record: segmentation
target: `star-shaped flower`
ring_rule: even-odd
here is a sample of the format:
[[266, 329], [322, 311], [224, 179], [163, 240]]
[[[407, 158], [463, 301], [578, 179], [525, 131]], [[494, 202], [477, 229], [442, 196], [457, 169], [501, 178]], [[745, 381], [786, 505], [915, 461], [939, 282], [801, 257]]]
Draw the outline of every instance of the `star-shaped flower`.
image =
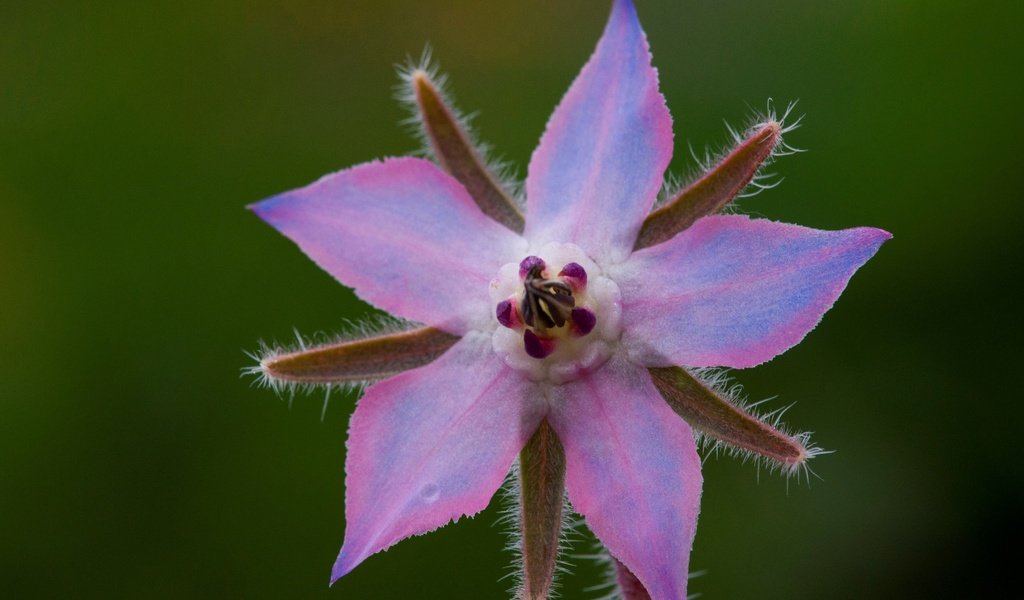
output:
[[357, 166], [257, 204], [252, 209], [367, 302], [404, 319], [426, 324], [422, 328], [266, 357], [260, 367], [270, 379], [310, 383], [371, 381], [352, 416], [348, 440], [345, 542], [331, 575], [334, 582], [377, 551], [485, 508], [520, 455], [525, 597], [546, 597], [554, 565], [564, 488], [573, 507], [620, 564], [624, 585], [631, 575], [655, 599], [685, 599], [688, 562], [697, 520], [702, 481], [693, 427], [717, 439], [791, 469], [807, 459], [806, 439], [785, 434], [748, 414], [694, 374], [695, 367], [753, 367], [794, 346], [818, 323], [854, 274], [890, 235], [874, 228], [823, 231], [736, 215], [713, 215], [742, 190], [780, 141], [782, 125], [765, 121], [708, 173], [654, 209], [673, 148], [671, 122], [631, 0], [615, 0], [610, 20], [595, 52], [553, 114], [528, 167], [524, 211], [491, 173], [426, 71], [413, 71], [409, 78], [436, 163], [417, 158], [396, 158]]

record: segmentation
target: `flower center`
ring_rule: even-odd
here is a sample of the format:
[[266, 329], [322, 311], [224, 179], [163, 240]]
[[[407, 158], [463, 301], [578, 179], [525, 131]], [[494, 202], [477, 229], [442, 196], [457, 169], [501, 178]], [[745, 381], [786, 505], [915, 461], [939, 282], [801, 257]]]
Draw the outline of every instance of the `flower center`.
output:
[[495, 316], [501, 326], [495, 330], [493, 340], [494, 350], [511, 366], [525, 373], [532, 379], [563, 383], [601, 365], [611, 354], [611, 345], [619, 336], [620, 295], [617, 287], [576, 245], [551, 243], [519, 262], [505, 265], [491, 285], [491, 295], [496, 304]]
[[[560, 278], [546, 280], [543, 276], [544, 262], [538, 258], [531, 256], [522, 261], [534, 263], [524, 277], [524, 295], [520, 305], [520, 314], [525, 324], [533, 329], [543, 331], [564, 326], [571, 318], [575, 305], [572, 287], [562, 280], [565, 269], [559, 273]], [[577, 263], [571, 263], [566, 267], [573, 267], [582, 270]]]

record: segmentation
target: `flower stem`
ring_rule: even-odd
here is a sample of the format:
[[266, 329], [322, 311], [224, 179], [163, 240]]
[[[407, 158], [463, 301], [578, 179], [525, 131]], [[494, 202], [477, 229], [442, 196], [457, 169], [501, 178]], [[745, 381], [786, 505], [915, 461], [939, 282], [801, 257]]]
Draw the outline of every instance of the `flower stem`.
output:
[[522, 530], [523, 585], [521, 595], [524, 600], [542, 600], [548, 597], [556, 568], [560, 542], [564, 502], [565, 456], [563, 446], [545, 419], [520, 454], [520, 503]]
[[642, 226], [635, 244], [636, 250], [661, 243], [670, 239], [693, 224], [697, 219], [718, 212], [736, 197], [751, 181], [765, 160], [769, 158], [782, 133], [781, 123], [771, 121], [762, 126], [740, 143], [714, 167], [671, 199], [649, 214]]

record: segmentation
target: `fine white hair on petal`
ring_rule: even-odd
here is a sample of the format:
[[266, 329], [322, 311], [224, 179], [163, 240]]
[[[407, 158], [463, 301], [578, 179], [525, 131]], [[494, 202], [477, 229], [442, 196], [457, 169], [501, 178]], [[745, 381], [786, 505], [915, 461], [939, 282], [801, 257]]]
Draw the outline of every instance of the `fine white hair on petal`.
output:
[[[789, 102], [781, 115], [777, 111], [774, 100], [769, 97], [763, 110], [750, 108], [751, 116], [747, 118], [745, 127], [736, 128], [726, 121], [724, 123], [730, 142], [717, 151], [706, 145], [700, 153], [689, 143], [688, 148], [694, 164], [683, 176], [672, 173], [666, 173], [664, 184], [655, 205], [656, 208], [673, 198], [689, 185], [704, 175], [733, 150], [735, 146], [754, 133], [771, 123], [777, 123], [780, 128], [778, 140], [768, 157], [763, 161], [753, 178], [737, 196], [736, 200], [752, 197], [763, 191], [776, 187], [782, 182], [783, 178], [766, 169], [779, 158], [806, 151], [793, 146], [786, 141], [786, 135], [800, 127], [803, 116], [793, 118], [793, 111], [798, 101]], [[723, 208], [723, 212], [729, 214], [741, 212], [735, 200]]]
[[264, 366], [266, 362], [280, 356], [300, 351], [312, 350], [320, 347], [385, 335], [409, 331], [423, 326], [418, 323], [386, 315], [378, 315], [362, 321], [346, 321], [340, 332], [329, 334], [321, 331], [311, 335], [304, 335], [293, 329], [295, 340], [287, 344], [260, 340], [258, 349], [254, 351], [242, 351], [254, 364], [241, 368], [241, 377], [253, 377], [252, 384], [259, 387], [269, 388], [281, 397], [288, 397], [290, 407], [297, 393], [307, 395], [317, 391], [324, 391], [324, 397], [320, 420], [324, 419], [331, 396], [336, 393], [343, 395], [354, 393], [358, 394], [376, 380], [354, 381], [339, 383], [301, 382], [282, 379], [272, 376]]
[[417, 100], [413, 82], [414, 75], [424, 72], [436, 88], [442, 100], [488, 169], [516, 203], [521, 211], [525, 212], [524, 186], [513, 163], [496, 155], [491, 145], [481, 140], [473, 127], [472, 122], [477, 113], [464, 113], [456, 107], [447, 74], [441, 72], [439, 65], [433, 58], [431, 47], [427, 44], [418, 59], [409, 56], [404, 63], [395, 65], [400, 82], [394, 87], [394, 97], [409, 114], [399, 123], [419, 142], [419, 147], [414, 151], [415, 155], [422, 156], [438, 162], [430, 143]]
[[702, 382], [713, 391], [754, 418], [791, 437], [804, 449], [805, 457], [801, 462], [792, 465], [783, 463], [741, 448], [736, 447], [694, 429], [695, 436], [704, 456], [703, 461], [724, 454], [741, 459], [742, 463], [752, 462], [756, 466], [758, 480], [763, 467], [770, 473], [780, 472], [787, 477], [787, 488], [789, 481], [795, 478], [798, 483], [805, 480], [809, 486], [812, 476], [820, 479], [809, 466], [810, 460], [820, 455], [833, 453], [823, 449], [811, 441], [812, 431], [793, 432], [782, 423], [783, 416], [795, 403], [780, 407], [763, 413], [761, 406], [775, 399], [773, 397], [754, 402], [747, 401], [742, 385], [733, 380], [728, 369], [718, 368], [687, 369], [690, 374]]
[[[522, 527], [519, 464], [518, 458], [513, 464], [500, 490], [501, 503], [500, 516], [494, 524], [504, 529], [507, 537], [504, 549], [512, 555], [512, 562], [507, 566], [508, 571], [500, 580], [512, 578], [513, 584], [508, 590], [512, 598], [521, 598], [524, 586], [523, 578], [524, 574], [522, 539]], [[559, 575], [570, 573], [569, 553], [579, 534], [579, 527], [582, 519], [575, 515], [566, 495], [563, 495], [562, 520], [554, 575], [549, 592], [549, 598], [558, 598], [560, 584]]]

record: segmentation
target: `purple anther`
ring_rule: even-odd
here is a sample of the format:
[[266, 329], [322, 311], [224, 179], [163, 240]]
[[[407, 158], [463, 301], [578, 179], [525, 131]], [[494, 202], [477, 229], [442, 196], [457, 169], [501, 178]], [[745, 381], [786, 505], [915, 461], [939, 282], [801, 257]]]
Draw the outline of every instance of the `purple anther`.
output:
[[596, 315], [589, 309], [581, 307], [572, 308], [571, 315], [572, 321], [574, 325], [574, 333], [581, 337], [590, 333], [596, 325]]
[[496, 318], [500, 324], [508, 328], [513, 328], [517, 323], [519, 319], [517, 317], [513, 302], [509, 300], [503, 300], [496, 306]]
[[587, 274], [584, 268], [576, 262], [570, 262], [563, 267], [559, 274], [563, 279], [573, 287], [576, 292], [585, 287], [587, 283]]
[[542, 339], [535, 334], [532, 330], [527, 329], [524, 333], [524, 344], [526, 352], [529, 356], [538, 359], [542, 359], [548, 356], [554, 351], [555, 347], [554, 340], [546, 339]]
[[544, 261], [539, 257], [530, 255], [523, 259], [520, 264], [519, 275], [521, 279], [526, 279], [527, 274], [538, 267], [541, 271], [546, 266]]

